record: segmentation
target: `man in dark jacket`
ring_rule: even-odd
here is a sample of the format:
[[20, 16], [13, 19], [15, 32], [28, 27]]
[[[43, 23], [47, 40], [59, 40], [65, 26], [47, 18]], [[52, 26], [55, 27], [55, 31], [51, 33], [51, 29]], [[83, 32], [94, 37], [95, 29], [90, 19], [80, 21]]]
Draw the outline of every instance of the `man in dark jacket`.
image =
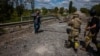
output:
[[96, 15], [96, 12], [92, 10], [90, 14], [92, 17], [90, 21], [89, 20], [88, 25], [86, 29], [86, 30], [90, 30], [91, 33], [95, 35], [92, 37], [92, 42], [96, 45], [97, 45], [97, 41], [96, 38], [97, 40], [97, 35], [99, 31], [99, 19]]
[[34, 20], [34, 27], [35, 33], [38, 33], [40, 28], [41, 21], [40, 18], [41, 20], [40, 11], [36, 11], [36, 12], [37, 13], [33, 14]]
[[90, 19], [86, 28], [86, 31], [89, 31], [89, 35], [88, 33], [85, 43], [85, 47], [87, 51], [88, 51], [90, 44], [91, 39], [92, 41], [96, 46], [98, 50], [98, 46], [96, 45], [98, 45], [97, 40], [97, 35], [99, 31], [99, 19], [96, 15], [96, 11], [95, 10], [91, 10], [90, 12], [90, 16], [93, 18]]

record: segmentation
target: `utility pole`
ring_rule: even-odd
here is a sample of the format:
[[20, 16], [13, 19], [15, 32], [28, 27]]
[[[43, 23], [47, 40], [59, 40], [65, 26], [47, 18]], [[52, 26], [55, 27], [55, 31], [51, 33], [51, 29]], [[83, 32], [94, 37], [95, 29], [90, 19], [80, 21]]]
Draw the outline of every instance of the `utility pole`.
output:
[[72, 7], [73, 3], [72, 0], [70, 0], [69, 7], [69, 14], [72, 13]]
[[36, 0], [26, 0], [27, 3], [28, 1], [31, 5], [32, 12], [33, 14], [34, 10], [35, 5], [34, 7], [35, 1]]
[[32, 0], [31, 1], [31, 3], [32, 13], [34, 13], [34, 5], [35, 3], [34, 2], [36, 1]]

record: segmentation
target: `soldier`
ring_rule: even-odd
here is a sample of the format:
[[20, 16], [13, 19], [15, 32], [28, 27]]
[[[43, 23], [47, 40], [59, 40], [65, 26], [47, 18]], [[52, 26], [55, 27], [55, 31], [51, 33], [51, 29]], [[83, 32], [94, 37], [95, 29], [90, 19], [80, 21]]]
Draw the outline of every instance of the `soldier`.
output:
[[[97, 40], [97, 35], [99, 31], [99, 19], [96, 15], [96, 11], [95, 10], [91, 10], [90, 12], [90, 16], [93, 18], [90, 18], [86, 27], [85, 31], [88, 31], [89, 32], [87, 36], [85, 36], [85, 44], [84, 48], [80, 48], [83, 50], [87, 50], [88, 51], [91, 41], [96, 45], [97, 49], [98, 49], [98, 45], [97, 47], [98, 44], [96, 38]], [[98, 51], [99, 51], [100, 50], [98, 50]]]
[[68, 24], [71, 28], [70, 29], [68, 40], [69, 41], [71, 46], [73, 46], [76, 53], [77, 53], [77, 51], [79, 44], [79, 39], [78, 41], [80, 31], [81, 23], [82, 23], [80, 17], [79, 19], [79, 15], [78, 14], [74, 14], [74, 15], [71, 21], [70, 20]]

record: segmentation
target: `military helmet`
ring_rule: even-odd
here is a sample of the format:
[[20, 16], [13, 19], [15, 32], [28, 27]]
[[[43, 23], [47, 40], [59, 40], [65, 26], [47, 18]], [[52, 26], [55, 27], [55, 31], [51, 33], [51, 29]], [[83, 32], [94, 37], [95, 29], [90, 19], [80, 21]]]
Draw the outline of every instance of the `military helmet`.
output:
[[90, 16], [95, 16], [96, 14], [96, 10], [95, 9], [91, 9], [90, 12]]

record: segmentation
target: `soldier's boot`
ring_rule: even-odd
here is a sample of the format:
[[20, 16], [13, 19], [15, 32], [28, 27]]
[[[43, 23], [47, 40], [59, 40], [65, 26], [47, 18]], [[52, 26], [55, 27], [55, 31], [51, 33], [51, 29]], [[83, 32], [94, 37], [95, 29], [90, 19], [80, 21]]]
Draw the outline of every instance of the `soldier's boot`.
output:
[[73, 47], [72, 46], [72, 37], [70, 36], [69, 35], [68, 40], [66, 43], [66, 46], [69, 48]]
[[75, 39], [74, 44], [74, 50], [77, 54], [77, 51], [79, 47], [79, 43], [77, 39]]
[[91, 41], [91, 38], [88, 36], [86, 36], [85, 39], [85, 47], [84, 45], [82, 49], [81, 47], [81, 50], [86, 51], [88, 48]]

